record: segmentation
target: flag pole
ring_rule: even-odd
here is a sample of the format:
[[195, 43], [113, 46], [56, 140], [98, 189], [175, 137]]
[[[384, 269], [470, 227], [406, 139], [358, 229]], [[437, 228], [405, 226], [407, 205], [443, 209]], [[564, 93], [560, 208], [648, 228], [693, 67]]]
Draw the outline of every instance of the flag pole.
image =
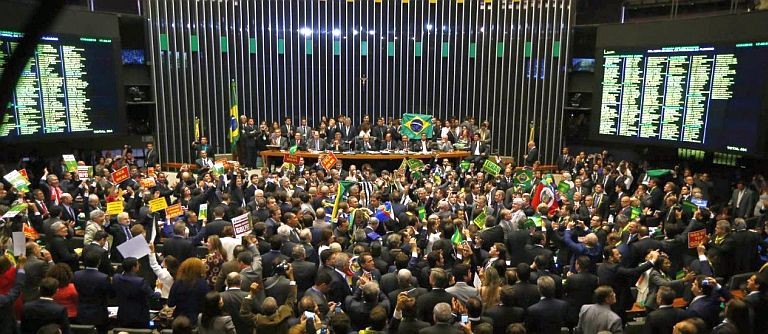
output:
[[529, 142], [534, 141], [534, 136], [535, 126], [533, 121], [531, 121], [530, 124], [529, 129], [530, 127], [529, 138]]

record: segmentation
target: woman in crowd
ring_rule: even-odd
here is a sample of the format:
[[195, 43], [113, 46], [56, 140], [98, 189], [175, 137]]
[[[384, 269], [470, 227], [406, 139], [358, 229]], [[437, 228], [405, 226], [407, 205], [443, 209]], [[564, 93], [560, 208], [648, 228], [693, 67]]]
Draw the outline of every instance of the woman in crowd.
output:
[[206, 293], [203, 308], [198, 320], [198, 332], [201, 334], [218, 334], [222, 333], [231, 334], [236, 334], [236, 331], [230, 315], [226, 315], [223, 309], [224, 302], [219, 293], [215, 291]]
[[182, 315], [190, 319], [197, 319], [203, 304], [205, 295], [208, 291], [208, 285], [205, 278], [205, 266], [202, 260], [195, 258], [190, 258], [182, 262], [177, 273], [176, 278], [172, 286], [170, 291], [167, 305], [175, 308], [173, 315], [175, 317]]
[[170, 255], [166, 255], [161, 265], [158, 264], [156, 255], [154, 245], [150, 244], [149, 264], [154, 273], [157, 277], [156, 286], [161, 290], [161, 299], [167, 300], [169, 296], [171, 288], [173, 285], [175, 276], [179, 266], [178, 260], [174, 257]]
[[203, 261], [205, 268], [205, 276], [209, 289], [213, 289], [214, 286], [222, 265], [227, 259], [227, 253], [223, 246], [219, 236], [213, 235], [208, 237], [207, 247], [208, 253]]
[[52, 299], [57, 303], [65, 307], [67, 311], [67, 315], [71, 321], [76, 318], [77, 314], [78, 298], [78, 293], [72, 281], [73, 275], [71, 269], [67, 264], [59, 263], [51, 267], [46, 274], [47, 277], [55, 278], [59, 283], [59, 287]]
[[499, 304], [500, 300], [500, 294], [501, 280], [497, 270], [492, 266], [490, 266], [485, 269], [478, 272], [481, 280], [481, 286], [479, 290], [483, 306], [485, 309], [493, 307]]

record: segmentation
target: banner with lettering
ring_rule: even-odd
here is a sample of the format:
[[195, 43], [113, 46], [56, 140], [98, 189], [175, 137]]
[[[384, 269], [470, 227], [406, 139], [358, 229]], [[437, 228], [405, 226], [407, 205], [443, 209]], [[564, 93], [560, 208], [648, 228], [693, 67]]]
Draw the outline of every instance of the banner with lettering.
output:
[[130, 177], [128, 166], [123, 166], [123, 167], [117, 170], [110, 175], [112, 175], [112, 179], [115, 184], [119, 184], [126, 180]]
[[166, 209], [168, 206], [168, 204], [165, 197], [161, 197], [149, 201], [150, 210], [151, 212], [155, 212]]

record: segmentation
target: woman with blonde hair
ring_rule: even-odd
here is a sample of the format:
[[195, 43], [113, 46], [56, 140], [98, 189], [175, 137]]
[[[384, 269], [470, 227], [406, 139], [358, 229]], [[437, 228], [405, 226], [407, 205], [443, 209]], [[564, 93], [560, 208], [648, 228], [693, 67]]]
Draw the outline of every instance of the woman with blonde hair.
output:
[[481, 286], [479, 289], [482, 304], [485, 309], [498, 305], [500, 301], [500, 296], [501, 280], [497, 270], [492, 266], [490, 266], [484, 270], [480, 270], [479, 274], [481, 281]]
[[209, 289], [213, 289], [214, 287], [222, 265], [227, 259], [227, 253], [220, 239], [216, 234], [208, 237], [207, 245], [208, 253], [203, 261], [205, 268], [205, 276]]
[[197, 319], [203, 305], [206, 295], [209, 290], [205, 277], [205, 265], [202, 260], [195, 258], [189, 258], [182, 262], [177, 272], [175, 280], [171, 288], [167, 304], [171, 307], [176, 307], [173, 316], [184, 316], [190, 319]]

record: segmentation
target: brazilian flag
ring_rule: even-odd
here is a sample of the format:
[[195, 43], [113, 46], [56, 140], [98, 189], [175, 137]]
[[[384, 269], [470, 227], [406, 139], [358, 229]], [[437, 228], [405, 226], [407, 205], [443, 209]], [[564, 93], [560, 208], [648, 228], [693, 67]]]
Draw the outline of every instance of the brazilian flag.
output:
[[529, 190], [533, 185], [533, 177], [534, 175], [532, 170], [526, 169], [516, 171], [513, 177], [513, 184], [519, 186], [524, 189]]
[[239, 114], [238, 109], [237, 88], [236, 83], [233, 79], [231, 83], [230, 106], [230, 131], [229, 136], [232, 152], [236, 152], [237, 142], [238, 142], [240, 133], [239, 128]]
[[403, 115], [403, 125], [401, 129], [402, 134], [407, 136], [411, 139], [420, 139], [422, 133], [426, 134], [428, 139], [433, 137], [433, 131], [432, 116], [428, 115], [418, 114], [413, 114], [407, 113]]

